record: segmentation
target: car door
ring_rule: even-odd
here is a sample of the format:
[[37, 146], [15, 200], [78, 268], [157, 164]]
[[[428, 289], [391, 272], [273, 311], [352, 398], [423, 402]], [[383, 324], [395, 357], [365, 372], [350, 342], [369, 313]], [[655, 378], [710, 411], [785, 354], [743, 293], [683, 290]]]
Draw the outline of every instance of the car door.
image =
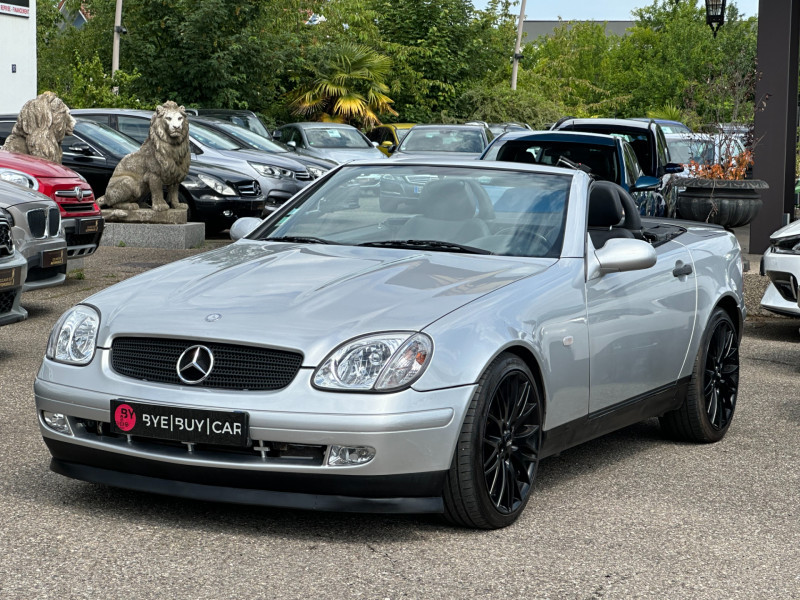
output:
[[[689, 251], [674, 239], [657, 246], [657, 263], [648, 269], [604, 274], [587, 282], [587, 309], [590, 355], [590, 413], [601, 413], [618, 405], [669, 389], [677, 380], [685, 361], [695, 325], [696, 297], [696, 279]], [[594, 252], [591, 240], [587, 240], [588, 252]]]
[[62, 142], [62, 163], [84, 176], [94, 191], [97, 197], [101, 196], [104, 192], [113, 169], [109, 164], [107, 158], [97, 146], [75, 133], [75, 134], [65, 136]]

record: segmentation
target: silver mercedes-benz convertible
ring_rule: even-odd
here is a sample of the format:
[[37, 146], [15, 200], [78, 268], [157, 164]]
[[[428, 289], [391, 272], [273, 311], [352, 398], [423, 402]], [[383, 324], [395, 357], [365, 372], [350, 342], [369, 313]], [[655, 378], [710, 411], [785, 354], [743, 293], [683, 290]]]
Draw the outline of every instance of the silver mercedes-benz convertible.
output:
[[[630, 195], [614, 183], [595, 181], [583, 171], [513, 163], [442, 160], [354, 162], [338, 167], [297, 195], [266, 220], [242, 219], [233, 225], [231, 245], [156, 269], [97, 293], [65, 313], [54, 326], [34, 388], [39, 421], [56, 473], [91, 482], [192, 498], [311, 509], [398, 512], [443, 512], [451, 522], [470, 527], [498, 528], [516, 521], [527, 503], [541, 458], [646, 418], [658, 417], [668, 436], [698, 442], [720, 441], [731, 424], [737, 400], [739, 349], [744, 313], [741, 252], [735, 237], [718, 226], [681, 221], [641, 219]], [[399, 183], [416, 201], [384, 212], [378, 200]]]

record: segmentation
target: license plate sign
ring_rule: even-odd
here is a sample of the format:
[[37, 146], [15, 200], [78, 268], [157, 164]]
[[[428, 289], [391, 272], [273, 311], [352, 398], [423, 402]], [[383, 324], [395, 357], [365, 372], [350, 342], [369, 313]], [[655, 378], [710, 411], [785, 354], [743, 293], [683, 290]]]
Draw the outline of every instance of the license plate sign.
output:
[[21, 267], [15, 267], [13, 268], [0, 270], [0, 290], [17, 287], [19, 287], [21, 278]]
[[145, 404], [124, 400], [112, 400], [110, 410], [111, 432], [141, 437], [195, 443], [234, 446], [242, 447], [247, 445], [248, 431], [248, 414], [244, 412], [221, 411], [197, 409], [160, 405]]
[[86, 234], [97, 233], [100, 229], [101, 220], [98, 218], [96, 219], [81, 219], [78, 225], [78, 234]]
[[42, 253], [42, 267], [47, 268], [66, 264], [67, 258], [67, 252], [66, 248], [58, 250], [48, 251]]

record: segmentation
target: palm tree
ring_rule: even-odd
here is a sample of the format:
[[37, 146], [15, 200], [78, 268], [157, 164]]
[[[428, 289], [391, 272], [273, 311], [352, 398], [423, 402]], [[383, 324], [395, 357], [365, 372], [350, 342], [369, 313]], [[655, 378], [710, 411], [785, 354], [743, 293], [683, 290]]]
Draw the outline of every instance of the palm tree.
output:
[[390, 72], [392, 64], [391, 59], [365, 46], [349, 43], [326, 47], [324, 54], [313, 69], [313, 78], [310, 83], [297, 89], [290, 104], [296, 114], [314, 119], [346, 122], [355, 121], [364, 126], [380, 125], [379, 114], [398, 114], [391, 106], [393, 100], [386, 95], [390, 88], [383, 82]]

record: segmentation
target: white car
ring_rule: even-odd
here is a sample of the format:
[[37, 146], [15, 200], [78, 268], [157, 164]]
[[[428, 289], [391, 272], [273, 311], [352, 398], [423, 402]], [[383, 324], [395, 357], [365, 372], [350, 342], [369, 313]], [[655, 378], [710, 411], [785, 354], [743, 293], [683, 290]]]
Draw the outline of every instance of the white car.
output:
[[770, 282], [761, 301], [761, 306], [766, 309], [777, 314], [800, 317], [800, 306], [798, 306], [798, 279], [800, 279], [800, 221], [795, 221], [773, 233], [770, 238], [771, 244], [764, 254], [761, 262], [760, 273], [769, 277]]

